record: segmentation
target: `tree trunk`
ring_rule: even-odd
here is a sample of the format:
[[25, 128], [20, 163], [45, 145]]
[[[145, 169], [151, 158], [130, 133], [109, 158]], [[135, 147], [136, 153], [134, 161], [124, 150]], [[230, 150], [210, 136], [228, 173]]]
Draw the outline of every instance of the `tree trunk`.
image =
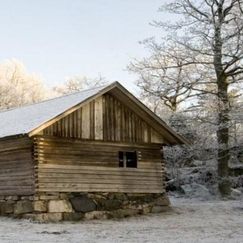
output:
[[229, 109], [228, 90], [228, 86], [226, 82], [226, 78], [221, 77], [218, 83], [218, 127], [217, 132], [218, 154], [218, 187], [220, 192], [222, 196], [226, 196], [230, 195], [231, 191], [231, 187], [229, 178], [229, 174], [228, 163], [230, 158], [229, 147]]
[[231, 187], [228, 174], [228, 164], [230, 156], [229, 151], [228, 145], [229, 139], [229, 105], [228, 90], [227, 75], [225, 75], [223, 66], [222, 57], [222, 52], [223, 48], [221, 32], [222, 24], [224, 20], [223, 7], [223, 3], [222, 1], [218, 3], [217, 15], [218, 13], [217, 20], [215, 23], [214, 44], [214, 65], [217, 81], [217, 87], [218, 109], [218, 123], [217, 132], [218, 154], [218, 185], [219, 191], [222, 196], [226, 196], [230, 195]]

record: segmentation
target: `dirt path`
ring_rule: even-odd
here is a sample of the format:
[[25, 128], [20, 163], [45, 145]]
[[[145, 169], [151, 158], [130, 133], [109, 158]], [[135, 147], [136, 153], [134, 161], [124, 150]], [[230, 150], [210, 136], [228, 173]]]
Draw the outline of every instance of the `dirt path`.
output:
[[219, 201], [203, 202], [192, 200], [173, 199], [174, 210], [173, 212], [156, 215], [143, 216], [121, 220], [92, 221], [75, 223], [43, 224], [32, 223], [27, 221], [13, 220], [6, 218], [0, 218], [0, 243], [11, 242], [15, 243], [43, 242], [47, 243], [62, 242], [74, 243], [79, 242], [91, 243], [98, 242], [112, 243], [117, 242], [124, 242], [128, 243], [133, 242], [151, 242], [155, 243], [157, 242], [174, 243], [178, 242], [183, 243], [198, 242], [209, 243], [217, 242], [234, 243], [243, 243], [243, 201]]

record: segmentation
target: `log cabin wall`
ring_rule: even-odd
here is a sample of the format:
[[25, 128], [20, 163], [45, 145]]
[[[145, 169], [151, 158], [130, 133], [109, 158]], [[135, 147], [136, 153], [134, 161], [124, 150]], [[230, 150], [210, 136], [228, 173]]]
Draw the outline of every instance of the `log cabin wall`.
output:
[[[164, 192], [164, 165], [161, 161], [160, 148], [159, 144], [131, 144], [111, 142], [93, 141], [83, 141], [79, 139], [53, 137], [44, 135], [34, 137], [34, 152], [38, 160], [36, 184], [36, 191], [39, 192], [111, 192], [159, 193]], [[119, 167], [119, 160], [118, 155], [119, 151], [137, 151], [138, 161], [137, 168], [124, 168]]]
[[143, 143], [163, 143], [163, 137], [159, 134], [140, 117], [124, 104], [116, 99], [112, 94], [105, 94], [70, 114], [43, 130], [41, 134], [53, 136], [97, 140], [120, 142]]
[[27, 137], [18, 138], [14, 138], [2, 139], [0, 141], [0, 194], [5, 196], [10, 195], [32, 195], [34, 192], [34, 166], [32, 158], [32, 140]]

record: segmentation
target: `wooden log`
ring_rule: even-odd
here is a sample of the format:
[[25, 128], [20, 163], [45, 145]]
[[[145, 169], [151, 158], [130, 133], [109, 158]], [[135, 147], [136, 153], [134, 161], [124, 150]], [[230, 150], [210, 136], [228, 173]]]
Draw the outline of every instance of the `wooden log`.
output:
[[22, 195], [33, 194], [34, 182], [33, 178], [34, 174], [34, 166], [32, 160], [32, 142], [30, 138], [24, 137], [20, 138], [15, 137], [3, 140], [0, 140], [0, 195], [11, 195], [11, 193], [15, 193], [14, 195]]

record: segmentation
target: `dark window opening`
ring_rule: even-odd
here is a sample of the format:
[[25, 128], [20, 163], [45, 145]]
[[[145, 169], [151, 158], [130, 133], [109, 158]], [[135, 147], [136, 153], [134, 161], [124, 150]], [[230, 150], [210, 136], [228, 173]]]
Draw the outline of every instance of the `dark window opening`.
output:
[[119, 167], [124, 167], [124, 160], [123, 156], [124, 152], [119, 151]]
[[137, 167], [137, 153], [136, 151], [128, 152], [119, 151], [119, 167], [138, 168]]

